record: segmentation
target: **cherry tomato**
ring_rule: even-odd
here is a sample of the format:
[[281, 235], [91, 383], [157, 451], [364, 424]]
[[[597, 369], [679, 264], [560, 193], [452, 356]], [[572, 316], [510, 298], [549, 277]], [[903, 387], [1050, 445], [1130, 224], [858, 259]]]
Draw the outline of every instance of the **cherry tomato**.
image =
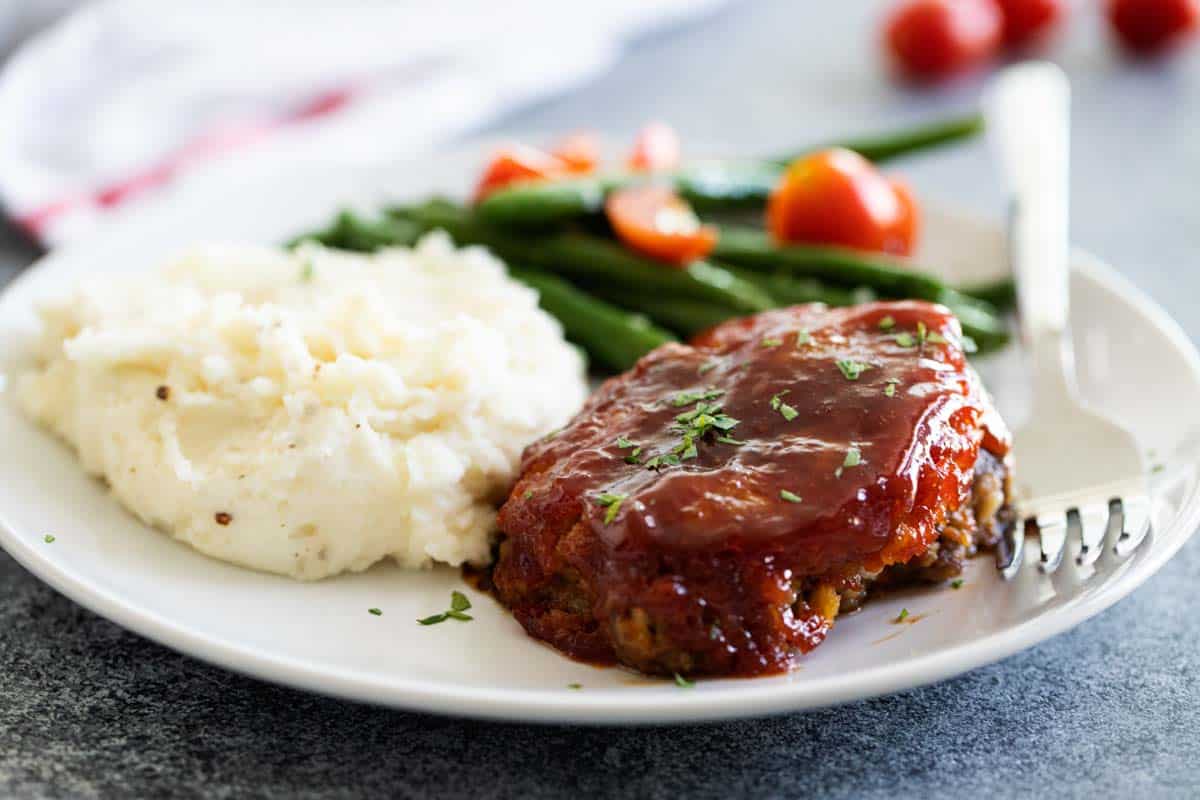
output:
[[535, 148], [519, 145], [511, 145], [495, 152], [483, 173], [475, 191], [474, 200], [478, 202], [495, 190], [518, 181], [544, 179], [562, 176], [568, 172], [567, 167], [560, 158]]
[[585, 174], [594, 171], [600, 162], [600, 148], [598, 138], [594, 133], [587, 131], [581, 131], [572, 134], [562, 140], [552, 149], [551, 153], [562, 161], [567, 171], [576, 174]]
[[1006, 45], [1018, 49], [1028, 47], [1042, 39], [1067, 15], [1068, 7], [1065, 0], [997, 0], [1003, 15], [1003, 37]]
[[1165, 51], [1195, 31], [1200, 21], [1200, 0], [1110, 0], [1107, 9], [1109, 22], [1121, 43], [1128, 51], [1137, 55], [1152, 55]]
[[681, 267], [708, 254], [716, 244], [717, 234], [714, 228], [701, 224], [690, 206], [668, 187], [653, 185], [640, 185], [614, 191], [608, 196], [605, 206], [607, 217], [619, 239], [633, 250], [673, 265]]
[[867, 160], [855, 152], [839, 148], [813, 154], [792, 163], [770, 196], [767, 208], [767, 227], [778, 241], [837, 245], [901, 255], [908, 255], [915, 245], [920, 212], [906, 184], [888, 179]]
[[673, 169], [679, 165], [681, 157], [681, 144], [677, 133], [670, 126], [660, 122], [652, 122], [643, 128], [638, 134], [627, 162], [628, 168], [635, 171], [652, 171]]
[[1004, 21], [996, 0], [904, 0], [891, 14], [886, 24], [885, 39], [893, 60], [902, 75], [914, 80], [929, 81], [944, 79], [971, 69], [994, 56], [1000, 47]]

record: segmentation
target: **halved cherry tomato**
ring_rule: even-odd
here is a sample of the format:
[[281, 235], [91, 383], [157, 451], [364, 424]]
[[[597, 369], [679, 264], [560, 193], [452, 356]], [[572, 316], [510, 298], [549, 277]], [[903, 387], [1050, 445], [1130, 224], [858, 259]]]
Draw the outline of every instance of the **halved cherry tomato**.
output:
[[836, 148], [804, 157], [790, 166], [770, 196], [767, 209], [767, 227], [778, 241], [838, 245], [907, 256], [915, 245], [919, 223], [919, 210], [906, 184], [886, 178], [869, 161], [853, 151]]
[[594, 171], [600, 162], [600, 148], [598, 138], [594, 133], [587, 131], [579, 131], [568, 136], [562, 140], [552, 149], [551, 154], [561, 160], [569, 172], [576, 174], [585, 174]]
[[1107, 9], [1109, 22], [1121, 43], [1128, 51], [1137, 55], [1152, 55], [1165, 51], [1196, 31], [1200, 21], [1200, 0], [1110, 0]]
[[517, 181], [544, 179], [562, 176], [568, 172], [567, 167], [560, 158], [535, 148], [519, 145], [510, 145], [495, 152], [484, 171], [475, 191], [474, 200], [478, 202], [495, 190]]
[[690, 206], [668, 187], [652, 185], [640, 185], [617, 190], [609, 195], [605, 203], [606, 214], [619, 239], [632, 249], [665, 262], [681, 267], [708, 254], [716, 244], [718, 234], [714, 228], [701, 224]]
[[905, 0], [890, 13], [885, 30], [885, 40], [895, 64], [903, 75], [914, 80], [927, 81], [943, 79], [968, 70], [993, 57], [998, 52], [1003, 30], [1003, 16], [995, 0]]
[[635, 171], [652, 171], [674, 169], [679, 165], [681, 157], [681, 144], [677, 133], [670, 126], [660, 122], [652, 122], [644, 127], [638, 134], [627, 162], [628, 169]]
[[998, 0], [1003, 16], [1003, 33], [1004, 41], [1007, 46], [1020, 49], [1036, 43], [1047, 35], [1069, 11], [1065, 0]]

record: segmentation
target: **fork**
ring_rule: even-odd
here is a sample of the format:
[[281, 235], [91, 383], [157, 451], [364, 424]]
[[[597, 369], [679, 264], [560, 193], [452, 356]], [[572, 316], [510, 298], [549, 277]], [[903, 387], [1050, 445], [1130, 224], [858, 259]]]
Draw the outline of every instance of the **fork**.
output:
[[1076, 387], [1073, 351], [1068, 333], [1068, 176], [1070, 87], [1064, 71], [1049, 62], [1031, 62], [1006, 69], [985, 94], [986, 124], [1010, 188], [1009, 255], [1017, 286], [1021, 336], [1028, 355], [1032, 384], [1032, 411], [1029, 421], [1014, 434], [1014, 458], [1019, 486], [1028, 487], [1017, 499], [1018, 524], [1006, 535], [997, 553], [997, 567], [1007, 581], [1023, 568], [1025, 535], [1039, 535], [1041, 570], [1049, 575], [1059, 569], [1070, 541], [1079, 540], [1078, 565], [1092, 564], [1107, 550], [1118, 558], [1128, 556], [1145, 539], [1150, 524], [1148, 483], [1140, 447], [1129, 431], [1081, 404]]

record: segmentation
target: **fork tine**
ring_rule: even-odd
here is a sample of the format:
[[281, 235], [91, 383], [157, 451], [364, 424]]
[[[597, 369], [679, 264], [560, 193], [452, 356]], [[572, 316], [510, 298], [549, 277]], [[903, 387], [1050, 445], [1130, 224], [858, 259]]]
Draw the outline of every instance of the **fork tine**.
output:
[[1121, 556], [1126, 556], [1133, 552], [1145, 539], [1150, 526], [1150, 502], [1147, 496], [1125, 497], [1119, 501], [1123, 509], [1123, 523], [1120, 530], [1120, 534], [1114, 546], [1115, 552]]
[[[1061, 565], [1068, 541], [1069, 519], [1069, 511], [1067, 515], [1061, 513], [1040, 515], [1037, 519], [1037, 525], [1040, 531], [1041, 558], [1039, 565], [1041, 571], [1046, 574], [1053, 574]], [[1078, 511], [1071, 508], [1075, 513], [1076, 522], [1078, 522]]]
[[1076, 563], [1081, 566], [1094, 562], [1102, 552], [1110, 514], [1107, 504], [1088, 504], [1079, 508], [1077, 512], [1080, 524], [1080, 536], [1081, 544], [1080, 551], [1076, 559]]
[[1036, 528], [1036, 521], [1032, 518], [1019, 522], [1009, 526], [1005, 529], [996, 549], [996, 563], [998, 570], [1005, 581], [1010, 581], [1017, 575], [1023, 563], [1025, 538], [1027, 531], [1031, 526]]

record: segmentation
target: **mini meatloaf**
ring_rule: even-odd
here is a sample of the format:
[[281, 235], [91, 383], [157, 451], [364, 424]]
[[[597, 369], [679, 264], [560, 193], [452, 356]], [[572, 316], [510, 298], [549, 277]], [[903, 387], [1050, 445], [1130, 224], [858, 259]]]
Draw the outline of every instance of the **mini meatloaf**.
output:
[[530, 634], [579, 659], [620, 663], [651, 674], [751, 675], [784, 671], [826, 637], [837, 615], [860, 606], [872, 585], [940, 581], [959, 575], [964, 558], [995, 543], [1009, 523], [1010, 436], [965, 356], [960, 325], [944, 306], [906, 300], [832, 309], [817, 304], [772, 311], [722, 324], [700, 335], [691, 345], [666, 345], [645, 356], [629, 373], [607, 380], [568, 427], [526, 449], [521, 477], [499, 515], [502, 539], [492, 579], [499, 596]]

